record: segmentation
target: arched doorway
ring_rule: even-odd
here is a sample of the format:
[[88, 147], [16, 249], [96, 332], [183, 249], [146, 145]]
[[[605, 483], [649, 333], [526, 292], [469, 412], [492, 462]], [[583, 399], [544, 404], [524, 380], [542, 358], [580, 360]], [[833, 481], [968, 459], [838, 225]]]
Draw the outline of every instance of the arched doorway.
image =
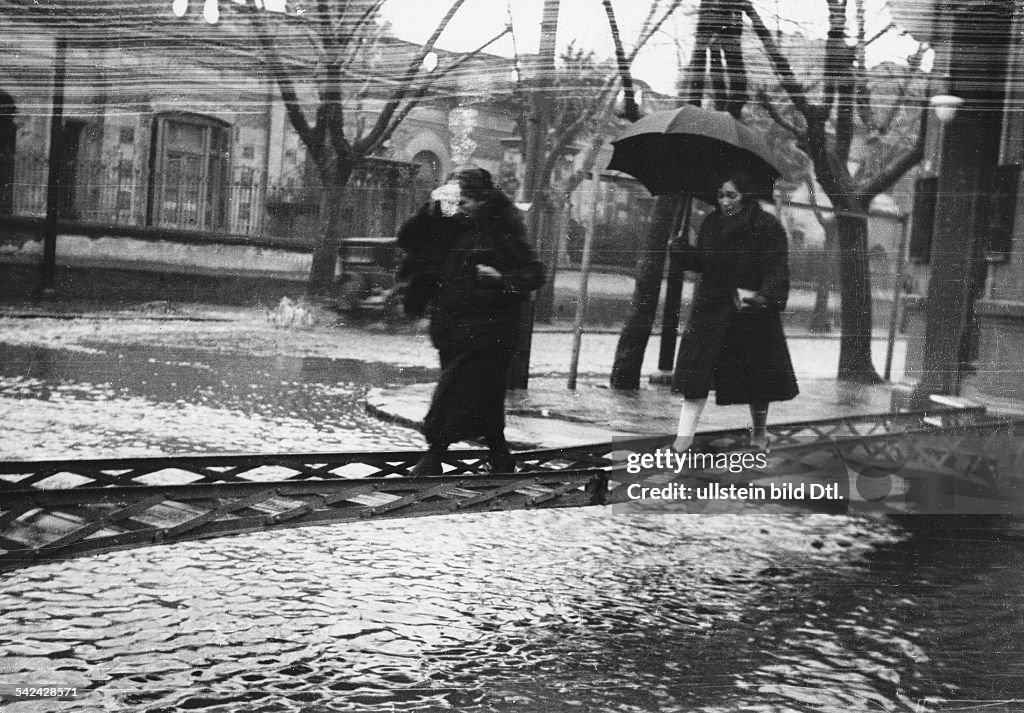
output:
[[412, 162], [419, 167], [416, 174], [414, 186], [418, 198], [425, 201], [431, 190], [437, 186], [442, 180], [442, 161], [435, 153], [424, 149], [413, 156]]

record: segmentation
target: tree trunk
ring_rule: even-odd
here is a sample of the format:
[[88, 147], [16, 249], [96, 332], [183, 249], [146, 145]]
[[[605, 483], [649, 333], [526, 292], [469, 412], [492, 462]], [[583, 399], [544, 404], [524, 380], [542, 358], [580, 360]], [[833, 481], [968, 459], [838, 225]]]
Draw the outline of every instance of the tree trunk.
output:
[[609, 385], [614, 389], [623, 390], [639, 390], [644, 357], [653, 324], [655, 320], [667, 253], [667, 242], [671, 235], [679, 206], [680, 196], [661, 196], [655, 201], [653, 218], [638, 261], [636, 282], [631, 305], [631, 311], [619, 337]]
[[314, 247], [308, 289], [309, 296], [324, 297], [329, 295], [334, 287], [335, 274], [340, 245], [340, 238], [338, 234], [345, 190], [345, 184], [324, 184], [321, 192], [320, 213], [316, 243]]
[[873, 322], [870, 268], [867, 246], [867, 226], [866, 219], [841, 214], [836, 218], [839, 247], [839, 269], [842, 300], [840, 308], [841, 326], [840, 352], [838, 378], [859, 383], [879, 383], [883, 381], [874, 368], [871, 357], [871, 343]]

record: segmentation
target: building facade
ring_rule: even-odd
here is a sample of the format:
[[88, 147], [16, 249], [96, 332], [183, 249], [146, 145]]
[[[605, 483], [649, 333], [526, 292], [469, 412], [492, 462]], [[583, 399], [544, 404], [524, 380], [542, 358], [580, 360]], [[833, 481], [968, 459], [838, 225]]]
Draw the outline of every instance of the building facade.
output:
[[1024, 157], [1024, 84], [1024, 43], [1021, 39], [1023, 12], [1019, 0], [959, 0], [955, 2], [895, 2], [893, 17], [919, 39], [929, 41], [935, 50], [933, 100], [929, 121], [930, 149], [917, 182], [910, 254], [921, 289], [907, 301], [909, 336], [906, 374], [923, 392], [961, 394], [991, 401], [1003, 397], [1024, 398], [1024, 370], [1020, 367], [1024, 346], [1024, 209], [1019, 167]]

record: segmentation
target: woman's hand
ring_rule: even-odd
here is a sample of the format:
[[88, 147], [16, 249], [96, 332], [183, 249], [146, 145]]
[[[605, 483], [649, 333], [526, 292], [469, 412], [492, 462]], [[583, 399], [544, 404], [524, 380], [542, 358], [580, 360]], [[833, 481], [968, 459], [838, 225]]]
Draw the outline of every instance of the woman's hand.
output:
[[431, 200], [438, 204], [441, 214], [446, 217], [451, 217], [459, 212], [459, 205], [461, 194], [459, 185], [455, 183], [446, 183], [434, 189], [431, 193]]
[[487, 265], [477, 264], [476, 267], [477, 275], [485, 278], [498, 280], [502, 278], [502, 274], [495, 268]]
[[751, 296], [741, 298], [745, 309], [758, 312], [764, 312], [768, 310], [769, 304], [766, 298], [759, 294], [755, 294]]

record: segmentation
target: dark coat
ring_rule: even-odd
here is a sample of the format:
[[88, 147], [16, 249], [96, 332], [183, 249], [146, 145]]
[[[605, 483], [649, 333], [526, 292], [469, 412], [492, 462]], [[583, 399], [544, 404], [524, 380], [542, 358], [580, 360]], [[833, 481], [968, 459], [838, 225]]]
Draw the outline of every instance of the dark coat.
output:
[[[789, 291], [787, 236], [779, 221], [755, 203], [745, 207], [738, 216], [726, 217], [719, 210], [708, 215], [701, 226], [695, 248], [684, 243], [673, 245], [673, 258], [680, 260], [684, 269], [700, 272], [701, 278], [696, 288], [691, 313], [682, 337], [673, 382], [673, 390], [690, 399], [705, 398], [713, 387], [717, 404], [760, 403], [793, 399], [798, 390], [779, 314], [785, 308]], [[736, 287], [752, 290], [765, 299], [762, 309], [738, 309], [735, 301]]]
[[[474, 216], [442, 217], [434, 203], [427, 203], [399, 229], [397, 242], [407, 253], [399, 272], [399, 279], [407, 282], [404, 303], [407, 314], [417, 316], [429, 310], [431, 339], [435, 347], [448, 354], [466, 351], [511, 350], [518, 344], [520, 329], [520, 307], [544, 281], [544, 267], [525, 238], [525, 230], [520, 212], [503, 193], [495, 192], [490, 200], [483, 204]], [[477, 274], [476, 265], [488, 265], [501, 273], [500, 279]]]

